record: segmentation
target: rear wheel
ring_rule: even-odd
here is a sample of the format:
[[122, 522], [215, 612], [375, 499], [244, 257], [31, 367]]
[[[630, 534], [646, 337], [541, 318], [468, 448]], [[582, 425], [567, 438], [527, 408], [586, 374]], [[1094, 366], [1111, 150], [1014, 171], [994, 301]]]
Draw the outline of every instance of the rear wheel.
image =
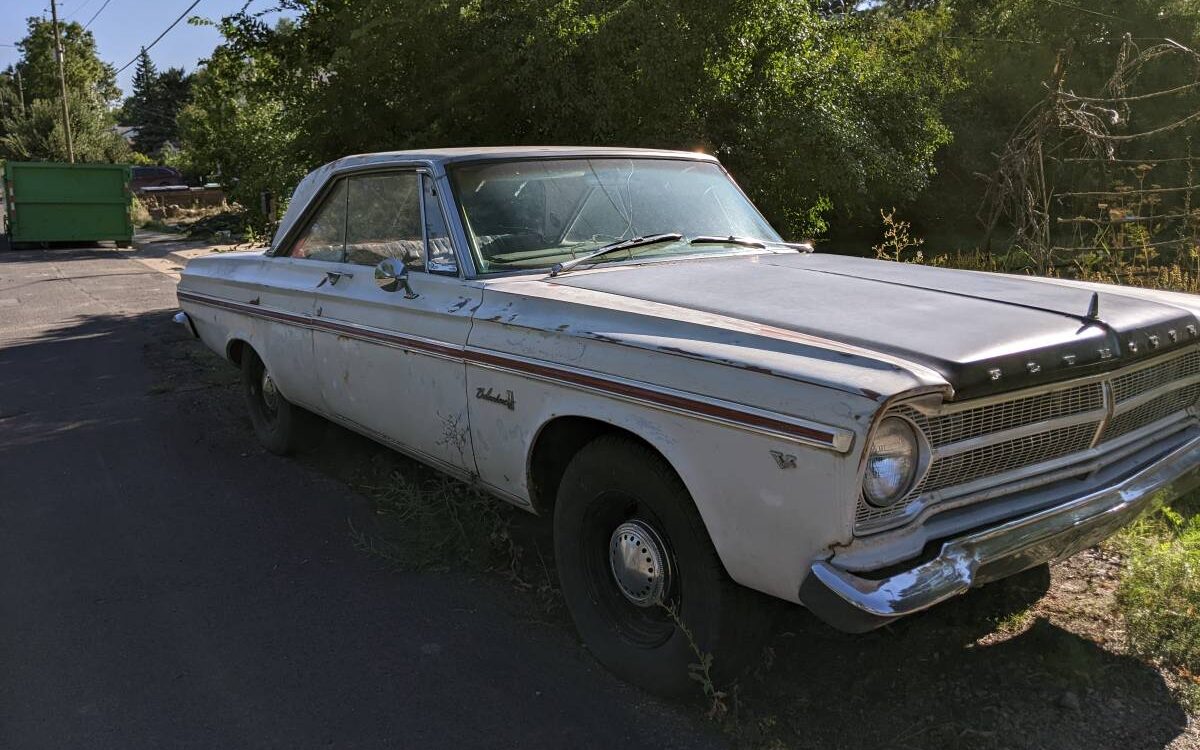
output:
[[758, 651], [769, 628], [767, 610], [760, 596], [729, 579], [687, 490], [670, 466], [646, 446], [619, 436], [603, 436], [584, 447], [569, 463], [559, 488], [554, 520], [556, 559], [564, 598], [584, 643], [604, 666], [623, 679], [656, 693], [677, 695], [697, 690], [697, 682], [689, 676], [689, 666], [701, 661], [697, 653], [711, 654], [714, 680], [732, 680]]
[[313, 446], [319, 441], [323, 428], [323, 421], [315, 415], [287, 401], [279, 391], [272, 376], [256, 353], [247, 348], [242, 357], [242, 377], [244, 394], [253, 427], [259, 440], [269, 451], [281, 455], [287, 455]]

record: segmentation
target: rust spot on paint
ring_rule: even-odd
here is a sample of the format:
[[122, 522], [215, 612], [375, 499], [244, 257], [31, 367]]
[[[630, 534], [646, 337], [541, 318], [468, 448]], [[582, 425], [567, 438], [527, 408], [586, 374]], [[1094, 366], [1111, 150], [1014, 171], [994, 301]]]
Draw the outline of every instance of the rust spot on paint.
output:
[[743, 364], [739, 367], [748, 371], [768, 375], [774, 375], [774, 372], [768, 368], [754, 364]]

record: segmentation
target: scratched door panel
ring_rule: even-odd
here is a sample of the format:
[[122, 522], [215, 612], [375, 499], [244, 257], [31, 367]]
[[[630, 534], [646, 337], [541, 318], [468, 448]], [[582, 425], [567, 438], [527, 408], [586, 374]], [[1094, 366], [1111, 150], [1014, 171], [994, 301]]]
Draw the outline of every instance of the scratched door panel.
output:
[[317, 290], [317, 311], [314, 349], [322, 396], [330, 411], [362, 428], [435, 462], [475, 474], [466, 403], [466, 375], [462, 355], [474, 310], [482, 297], [480, 288], [458, 278], [412, 271], [409, 282], [416, 298], [408, 299], [403, 291], [388, 292], [377, 287], [371, 266], [342, 264], [343, 277], [335, 284], [325, 284]]

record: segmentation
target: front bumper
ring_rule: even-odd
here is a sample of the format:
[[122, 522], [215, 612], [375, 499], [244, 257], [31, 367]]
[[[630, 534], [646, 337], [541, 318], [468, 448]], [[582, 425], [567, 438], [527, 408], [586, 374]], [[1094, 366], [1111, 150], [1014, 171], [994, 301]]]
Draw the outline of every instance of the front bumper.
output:
[[800, 600], [819, 617], [835, 627], [850, 632], [866, 632], [898, 618], [921, 611], [974, 587], [1018, 573], [1041, 563], [1063, 559], [1103, 541], [1142, 514], [1171, 501], [1200, 484], [1200, 438], [1194, 438], [1118, 483], [1056, 506], [944, 543], [937, 557], [910, 569], [878, 577], [866, 576], [838, 568], [834, 561], [816, 561], [800, 589]]

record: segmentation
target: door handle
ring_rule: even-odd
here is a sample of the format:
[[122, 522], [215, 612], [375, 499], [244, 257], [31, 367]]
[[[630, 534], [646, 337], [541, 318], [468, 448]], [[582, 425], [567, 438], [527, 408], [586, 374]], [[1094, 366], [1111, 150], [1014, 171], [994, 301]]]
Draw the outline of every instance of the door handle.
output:
[[335, 286], [343, 278], [353, 278], [353, 274], [344, 272], [334, 271], [326, 271], [326, 277], [319, 282], [317, 286], [319, 288], [328, 282], [331, 286]]

